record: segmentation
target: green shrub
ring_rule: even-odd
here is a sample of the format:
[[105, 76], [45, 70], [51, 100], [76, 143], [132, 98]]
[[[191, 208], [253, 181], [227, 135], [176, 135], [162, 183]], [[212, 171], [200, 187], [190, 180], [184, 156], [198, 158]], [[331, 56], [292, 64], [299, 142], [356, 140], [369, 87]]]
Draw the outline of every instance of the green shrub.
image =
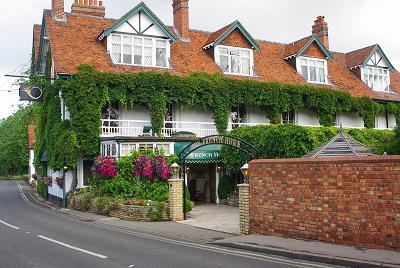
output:
[[236, 186], [233, 180], [234, 179], [229, 176], [225, 175], [220, 179], [218, 187], [218, 194], [219, 198], [224, 199], [226, 199], [229, 195], [235, 191], [236, 187]]
[[146, 200], [161, 201], [166, 202], [169, 198], [169, 187], [168, 183], [160, 181], [151, 182], [147, 180], [141, 180], [137, 183], [136, 188], [135, 198]]
[[345, 132], [364, 145], [372, 150], [376, 154], [382, 154], [385, 152], [392, 153], [393, 143], [395, 136], [395, 131], [385, 130], [361, 129], [346, 129]]
[[[269, 159], [280, 158], [298, 158], [302, 157], [322, 144], [326, 143], [339, 132], [339, 128], [329, 127], [305, 127], [288, 124], [286, 125], [262, 125], [251, 127], [243, 127], [235, 129], [229, 135], [235, 137], [245, 140], [256, 147], [259, 151], [259, 158]], [[345, 132], [369, 148], [376, 154], [382, 154], [384, 151], [391, 152], [390, 148], [396, 147], [392, 144], [394, 137], [394, 132], [386, 130], [360, 129], [346, 129]], [[225, 145], [221, 148], [221, 154], [226, 168], [230, 170], [239, 170], [242, 165], [250, 160], [248, 156], [239, 150]]]
[[75, 208], [81, 210], [86, 211], [90, 209], [91, 208], [91, 204], [92, 198], [93, 200], [95, 196], [94, 195], [92, 192], [80, 192], [76, 194], [71, 198], [74, 198], [74, 202]]
[[37, 191], [40, 195], [44, 197], [45, 191], [45, 187], [46, 187], [43, 181], [44, 180], [37, 180], [37, 184], [36, 187]]
[[94, 181], [92, 185], [92, 191], [96, 193], [96, 195], [101, 196], [119, 196], [127, 198], [134, 196], [136, 190], [137, 180], [131, 176], [126, 178], [119, 175], [111, 179], [102, 179], [92, 180]]
[[186, 211], [187, 213], [191, 211], [192, 211], [192, 201], [191, 201], [187, 199], [185, 201]]
[[133, 162], [134, 158], [132, 153], [131, 155], [123, 157], [120, 158], [117, 163], [118, 174], [123, 178], [129, 178], [133, 176], [134, 168]]

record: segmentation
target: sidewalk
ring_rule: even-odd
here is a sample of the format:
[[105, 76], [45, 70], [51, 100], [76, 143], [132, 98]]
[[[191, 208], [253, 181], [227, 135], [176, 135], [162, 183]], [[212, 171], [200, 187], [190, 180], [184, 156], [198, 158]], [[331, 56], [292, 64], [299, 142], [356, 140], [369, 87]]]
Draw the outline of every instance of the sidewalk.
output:
[[278, 237], [255, 235], [241, 236], [237, 236], [212, 229], [213, 225], [201, 226], [200, 229], [191, 225], [172, 222], [134, 222], [116, 219], [87, 212], [60, 208], [60, 206], [45, 200], [36, 193], [30, 186], [22, 184], [24, 191], [31, 200], [77, 220], [120, 228], [136, 232], [151, 234], [163, 237], [180, 239], [180, 240], [240, 249], [297, 259], [330, 264], [348, 267], [367, 268], [384, 267], [391, 268], [396, 267], [400, 268], [400, 252], [358, 248], [313, 241], [298, 240]]
[[269, 236], [252, 235], [242, 236], [230, 237], [211, 243], [217, 245], [253, 251], [299, 259], [325, 263], [349, 267], [400, 267], [400, 252], [381, 250], [356, 248], [351, 246], [345, 246], [313, 241], [309, 241]]

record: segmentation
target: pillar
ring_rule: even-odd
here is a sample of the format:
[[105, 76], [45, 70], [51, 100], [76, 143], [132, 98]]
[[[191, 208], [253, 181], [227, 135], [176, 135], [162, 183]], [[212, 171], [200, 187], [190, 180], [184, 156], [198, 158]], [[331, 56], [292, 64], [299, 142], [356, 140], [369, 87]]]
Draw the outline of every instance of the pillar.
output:
[[170, 179], [169, 182], [169, 199], [170, 219], [173, 221], [181, 221], [184, 219], [183, 210], [183, 179]]
[[250, 233], [249, 211], [250, 206], [249, 185], [250, 184], [240, 184], [238, 185], [239, 189], [239, 201], [240, 221], [240, 233], [246, 235]]

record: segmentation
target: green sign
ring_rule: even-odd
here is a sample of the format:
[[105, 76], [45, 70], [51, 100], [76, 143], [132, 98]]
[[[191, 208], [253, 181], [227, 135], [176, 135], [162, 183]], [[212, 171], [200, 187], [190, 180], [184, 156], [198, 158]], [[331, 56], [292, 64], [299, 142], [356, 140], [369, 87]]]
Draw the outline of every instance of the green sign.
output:
[[[186, 163], [217, 163], [222, 162], [222, 158], [220, 154], [221, 145], [213, 144], [209, 145], [207, 145], [196, 150], [190, 153], [186, 158]], [[184, 148], [185, 148], [192, 143], [189, 142], [179, 142], [175, 143], [175, 154], [180, 154]]]

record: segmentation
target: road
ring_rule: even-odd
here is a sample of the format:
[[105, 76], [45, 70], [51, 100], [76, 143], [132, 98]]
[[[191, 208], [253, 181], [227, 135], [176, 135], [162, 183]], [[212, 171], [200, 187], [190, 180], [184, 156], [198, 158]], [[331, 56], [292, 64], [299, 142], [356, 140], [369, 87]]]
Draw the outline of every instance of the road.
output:
[[[200, 242], [149, 233], [110, 225], [105, 222], [101, 224], [75, 217], [70, 217], [59, 211], [42, 206], [27, 197], [19, 183], [12, 181], [0, 181], [0, 267], [16, 267], [20, 268], [29, 267], [143, 267], [147, 268], [156, 267], [241, 267], [305, 267], [322, 268], [331, 266], [306, 262], [261, 254], [219, 247]], [[186, 228], [177, 223], [175, 228]]]

